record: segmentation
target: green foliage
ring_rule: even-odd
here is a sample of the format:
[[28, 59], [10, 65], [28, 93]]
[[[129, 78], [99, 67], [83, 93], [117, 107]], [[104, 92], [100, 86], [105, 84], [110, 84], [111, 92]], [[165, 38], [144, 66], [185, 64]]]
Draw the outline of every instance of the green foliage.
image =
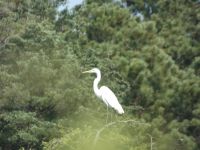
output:
[[[54, 139], [48, 143], [44, 143], [44, 149], [56, 149], [60, 150], [69, 149], [69, 150], [76, 149], [84, 149], [82, 150], [91, 149], [107, 149], [105, 150], [112, 149], [122, 150], [125, 149], [133, 149], [142, 150], [149, 149], [150, 145], [150, 139], [148, 135], [145, 134], [147, 133], [150, 125], [142, 121], [136, 120], [132, 120], [127, 116], [123, 119], [119, 116], [111, 117], [112, 121], [110, 125], [106, 127], [109, 123], [105, 125], [105, 121], [104, 115], [106, 118], [106, 111], [101, 111], [101, 114], [99, 114], [93, 110], [89, 109], [83, 109], [79, 108], [79, 113], [73, 116], [73, 120], [69, 120], [66, 122], [71, 122], [69, 126], [74, 128], [65, 128], [61, 131], [64, 135], [60, 138]], [[61, 124], [67, 124], [62, 121]], [[113, 121], [115, 124], [112, 125]], [[140, 130], [140, 133], [137, 131]], [[77, 127], [77, 123], [79, 124]], [[127, 122], [123, 121], [126, 120]]]
[[53, 136], [58, 135], [59, 135], [59, 131], [58, 133], [56, 129], [56, 124], [51, 123], [47, 121], [41, 120], [38, 119], [40, 118], [37, 118], [35, 113], [19, 111], [12, 111], [12, 112], [5, 113], [7, 112], [1, 114], [0, 117], [1, 134], [0, 135], [0, 145], [4, 145], [3, 148], [11, 149], [15, 148], [18, 149], [21, 147], [32, 148], [30, 147], [40, 148], [40, 140], [47, 140]]
[[[56, 7], [65, 1], [15, 0], [5, 1], [0, 0], [0, 123], [0, 149], [103, 149], [138, 150], [153, 149], [192, 150], [199, 149], [200, 123], [200, 105], [199, 101], [200, 93], [200, 59], [199, 55], [200, 41], [199, 30], [200, 11], [197, 1], [165, 1], [159, 0], [155, 1], [149, 0], [142, 1], [136, 0], [122, 1], [128, 4], [126, 8], [121, 2], [100, 0], [96, 1], [87, 0], [85, 4], [75, 8], [72, 12], [65, 10], [57, 15]], [[100, 85], [106, 84], [113, 90], [125, 110], [125, 115], [109, 117], [109, 121], [106, 125], [106, 119], [107, 114], [105, 106], [94, 97], [92, 86], [93, 76], [82, 75], [81, 72], [97, 66], [102, 72], [102, 81]], [[145, 20], [137, 19], [136, 13], [141, 13]], [[94, 144], [96, 134], [103, 128], [102, 132]], [[130, 123], [126, 120], [135, 120]]]

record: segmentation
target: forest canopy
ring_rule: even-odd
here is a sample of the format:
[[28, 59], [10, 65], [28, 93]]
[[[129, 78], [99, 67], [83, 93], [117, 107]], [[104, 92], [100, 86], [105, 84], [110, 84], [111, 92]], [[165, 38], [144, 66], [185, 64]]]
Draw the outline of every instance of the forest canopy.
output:
[[[58, 6], [65, 4], [66, 0], [0, 0], [0, 135], [0, 149], [13, 150], [47, 149], [58, 150], [108, 150], [195, 150], [200, 149], [200, 18], [200, 0], [177, 0], [173, 1], [161, 0], [125, 0], [121, 1], [105, 0], [85, 0], [83, 4], [78, 5], [71, 10], [66, 8], [58, 12]], [[114, 92], [125, 111], [124, 115], [120, 116], [110, 109], [108, 122], [106, 122], [107, 110], [105, 105], [95, 97], [92, 87], [94, 76], [82, 74], [82, 71], [88, 70], [94, 67], [99, 67], [102, 73], [102, 80], [99, 85], [106, 85]]]

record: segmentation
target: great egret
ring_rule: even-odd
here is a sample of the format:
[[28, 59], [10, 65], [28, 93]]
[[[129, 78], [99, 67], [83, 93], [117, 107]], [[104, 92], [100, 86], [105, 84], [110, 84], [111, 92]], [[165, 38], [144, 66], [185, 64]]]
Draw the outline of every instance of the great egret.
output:
[[107, 108], [110, 107], [116, 110], [118, 114], [123, 114], [124, 112], [123, 108], [122, 107], [118, 101], [117, 97], [115, 95], [108, 87], [104, 86], [102, 86], [99, 90], [98, 85], [99, 81], [100, 83], [101, 77], [101, 73], [99, 69], [98, 68], [94, 68], [88, 71], [84, 71], [83, 73], [96, 73], [97, 76], [93, 83], [93, 86], [94, 92], [98, 98], [102, 99], [102, 100], [107, 106]]

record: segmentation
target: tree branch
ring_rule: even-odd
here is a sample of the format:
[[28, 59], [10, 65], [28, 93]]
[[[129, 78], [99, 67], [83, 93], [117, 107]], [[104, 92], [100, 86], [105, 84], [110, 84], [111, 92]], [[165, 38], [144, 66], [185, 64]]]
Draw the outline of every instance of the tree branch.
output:
[[97, 142], [101, 133], [107, 128], [113, 125], [121, 123], [125, 123], [134, 122], [132, 123], [137, 124], [150, 125], [148, 123], [144, 123], [134, 120], [121, 120], [123, 121], [119, 121], [111, 122], [105, 125], [100, 129], [97, 131], [93, 144], [94, 145], [96, 145]]
[[153, 144], [154, 146], [153, 139], [152, 135], [148, 134], [147, 134], [150, 138], [150, 143], [151, 141], [150, 146], [150, 150], [153, 150]]

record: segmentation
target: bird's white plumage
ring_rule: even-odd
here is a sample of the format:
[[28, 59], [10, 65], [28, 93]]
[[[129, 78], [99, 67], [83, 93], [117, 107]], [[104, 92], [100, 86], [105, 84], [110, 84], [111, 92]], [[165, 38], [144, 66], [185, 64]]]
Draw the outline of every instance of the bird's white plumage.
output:
[[123, 114], [124, 112], [123, 108], [122, 107], [119, 103], [117, 98], [113, 92], [107, 87], [105, 86], [103, 86], [100, 88], [102, 100], [110, 107], [116, 110], [119, 114]]
[[98, 85], [99, 81], [100, 83], [101, 75], [100, 70], [98, 68], [94, 68], [88, 71], [82, 72], [85, 73], [96, 73], [97, 76], [93, 83], [93, 88], [96, 95], [98, 97], [108, 106], [106, 107], [110, 107], [116, 110], [118, 112], [116, 113], [123, 114], [124, 112], [124, 111], [122, 107], [118, 101], [117, 97], [115, 95], [108, 87], [104, 86], [102, 86], [99, 90]]

